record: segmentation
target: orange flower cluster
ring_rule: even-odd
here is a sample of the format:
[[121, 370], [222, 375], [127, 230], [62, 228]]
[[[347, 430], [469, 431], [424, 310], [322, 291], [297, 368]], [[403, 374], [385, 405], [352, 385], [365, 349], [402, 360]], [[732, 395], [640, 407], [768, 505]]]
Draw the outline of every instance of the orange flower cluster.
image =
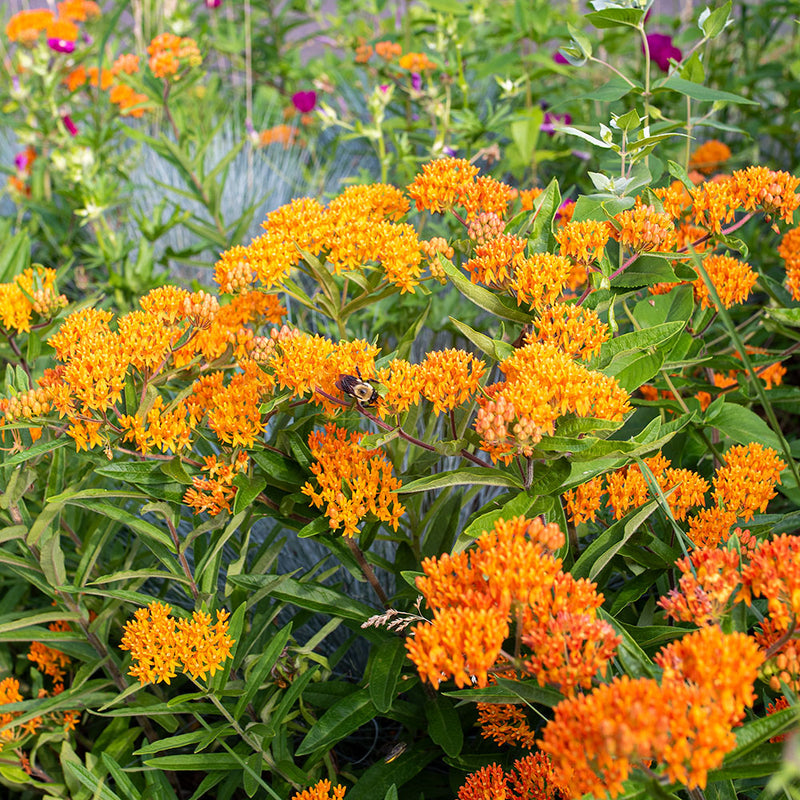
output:
[[81, 64], [64, 78], [63, 82], [72, 93], [87, 83], [94, 87], [99, 86], [104, 91], [109, 90], [109, 101], [118, 106], [122, 115], [140, 118], [146, 110], [142, 105], [148, 101], [147, 95], [135, 91], [132, 87], [117, 79], [120, 74], [130, 75], [139, 71], [139, 58], [133, 54], [123, 54], [116, 59], [110, 70], [104, 69], [100, 70], [94, 65], [87, 69]]
[[247, 471], [249, 460], [247, 454], [243, 452], [239, 452], [231, 464], [212, 456], [205, 457], [202, 472], [207, 473], [208, 479], [197, 476], [192, 477], [192, 487], [186, 491], [182, 501], [188, 506], [194, 509], [195, 515], [206, 511], [211, 516], [216, 516], [224, 510], [231, 513], [231, 503], [234, 499], [238, 489], [233, 483], [234, 477]]
[[433, 611], [432, 623], [421, 623], [413, 628], [405, 646], [421, 677], [437, 688], [442, 681], [452, 677], [460, 688], [474, 684], [484, 688], [489, 682], [488, 673], [501, 658], [511, 661], [500, 649], [513, 630], [525, 648], [516, 668], [535, 675], [540, 684], [553, 684], [566, 694], [572, 694], [578, 686], [587, 687], [598, 672], [603, 675], [619, 641], [610, 626], [597, 618], [596, 612], [603, 600], [592, 583], [574, 578], [561, 570], [561, 562], [552, 553], [564, 543], [564, 535], [556, 525], [519, 517], [508, 521], [501, 519], [477, 540], [477, 549], [423, 560], [424, 577], [417, 578], [417, 587]]
[[100, 6], [93, 0], [63, 0], [57, 4], [58, 15], [63, 18], [83, 22], [92, 19], [98, 18], [101, 14]]
[[464, 159], [444, 158], [423, 165], [422, 171], [407, 188], [407, 194], [415, 203], [418, 210], [427, 210], [433, 213], [440, 213], [451, 210], [457, 205], [464, 206], [468, 220], [474, 219], [480, 212], [493, 213], [502, 219], [512, 196], [512, 188], [487, 176], [476, 177], [479, 169]]
[[[57, 694], [59, 686], [63, 689], [65, 670], [71, 663], [71, 659], [65, 654], [40, 642], [35, 641], [31, 643], [27, 659], [34, 662], [39, 671], [51, 677], [55, 686], [54, 690]], [[51, 631], [70, 631], [69, 623], [64, 622], [54, 622], [48, 626]]]
[[[476, 245], [485, 245], [503, 234], [505, 225], [500, 216], [492, 212], [481, 212], [469, 221], [467, 228], [467, 234], [470, 239], [474, 241]], [[520, 252], [524, 249], [524, 241]]]
[[[557, 418], [571, 412], [580, 417], [594, 417], [620, 422], [630, 409], [628, 393], [620, 388], [615, 379], [587, 369], [551, 343], [531, 342], [516, 350], [498, 366], [506, 375], [506, 381], [487, 386], [485, 397], [479, 399], [480, 408], [474, 428], [483, 437], [482, 446], [496, 460], [502, 459], [508, 464], [519, 446], [529, 449], [530, 441], [516, 441], [522, 433], [536, 440], [542, 433], [553, 434]], [[521, 427], [519, 431], [509, 423], [515, 419]]]
[[657, 211], [655, 207], [651, 205], [637, 204], [634, 208], [621, 212], [614, 217], [615, 224], [611, 224], [610, 235], [624, 246], [635, 252], [652, 251], [671, 251], [676, 245], [677, 237], [674, 223], [668, 214]]
[[150, 57], [148, 65], [155, 77], [167, 80], [180, 80], [182, 70], [188, 70], [201, 64], [202, 58], [195, 40], [188, 38], [182, 38], [168, 32], [164, 32], [155, 37], [148, 46], [147, 51]]
[[787, 288], [790, 290], [793, 300], [800, 300], [800, 227], [795, 227], [786, 232], [781, 241], [778, 248], [778, 252], [785, 263]]
[[571, 357], [586, 361], [599, 354], [602, 344], [608, 340], [610, 335], [608, 326], [602, 322], [596, 312], [581, 306], [562, 304], [546, 307], [532, 323], [534, 331], [526, 337], [525, 343], [536, 341], [554, 346]]
[[130, 651], [134, 662], [128, 673], [137, 679], [141, 685], [151, 682], [170, 682], [176, 675], [178, 669], [194, 679], [205, 678], [208, 672], [212, 677], [230, 655], [234, 642], [227, 633], [229, 613], [223, 610], [217, 611], [217, 622], [212, 625], [210, 614], [194, 611], [191, 620], [183, 619], [176, 620], [170, 615], [172, 607], [154, 601], [146, 608], [137, 609], [135, 619], [126, 623], [120, 649]]
[[786, 641], [787, 631], [775, 624], [771, 618], [767, 617], [760, 624], [753, 636], [763, 651], [773, 650], [772, 654], [763, 663], [759, 677], [775, 691], [779, 692], [783, 690], [782, 684], [786, 685], [790, 690], [797, 692], [800, 688], [800, 642], [793, 635]]
[[749, 605], [755, 597], [763, 597], [767, 599], [770, 618], [775, 629], [781, 632], [787, 631], [791, 625], [795, 627], [800, 616], [800, 537], [784, 534], [761, 543], [750, 553], [749, 564], [742, 570], [742, 599]]
[[524, 303], [539, 311], [555, 303], [569, 284], [573, 269], [572, 263], [566, 257], [547, 253], [538, 253], [520, 261], [517, 265], [508, 287], [512, 293], [516, 295], [517, 305]]
[[725, 454], [726, 465], [719, 468], [713, 481], [715, 499], [720, 506], [746, 520], [751, 519], [756, 511], [765, 512], [769, 501], [775, 496], [775, 485], [780, 483], [780, 473], [786, 466], [774, 450], [754, 442], [747, 445], [732, 446]]
[[387, 40], [383, 41], [377, 42], [375, 46], [375, 53], [386, 61], [390, 61], [399, 57], [402, 53], [402, 47], [399, 43], [395, 43]]
[[296, 142], [296, 129], [289, 125], [282, 123], [264, 130], [259, 133], [257, 146], [260, 148], [266, 147], [272, 144], [281, 144], [285, 150], [290, 148]]
[[429, 59], [426, 54], [410, 52], [402, 56], [399, 60], [399, 66], [404, 69], [417, 73], [423, 72], [427, 70], [432, 70], [436, 68], [436, 64]]
[[331, 529], [343, 528], [343, 535], [353, 537], [358, 531], [357, 524], [370, 514], [387, 523], [396, 531], [399, 519], [406, 510], [396, 497], [402, 483], [392, 475], [392, 466], [382, 455], [379, 449], [366, 450], [359, 445], [362, 433], [351, 433], [328, 422], [324, 432], [314, 431], [309, 437], [309, 447], [316, 462], [310, 466], [319, 487], [319, 491], [308, 481], [301, 490], [316, 508], [324, 508]]
[[753, 639], [743, 634], [724, 634], [717, 628], [709, 626], [660, 651], [655, 660], [665, 668], [661, 684], [652, 679], [623, 677], [595, 688], [591, 693], [566, 699], [556, 706], [553, 720], [546, 725], [539, 748], [548, 753], [570, 796], [609, 794], [613, 798], [623, 793], [623, 784], [635, 768], [654, 771], [653, 761], [664, 763], [665, 778], [693, 787], [705, 787], [709, 770], [717, 768], [736, 742], [731, 728], [743, 718], [745, 706], [753, 704], [753, 686], [762, 658]]
[[343, 800], [346, 790], [344, 786], [338, 784], [333, 787], [328, 779], [323, 779], [312, 787], [296, 794], [292, 798], [292, 800]]
[[542, 753], [532, 753], [524, 758], [515, 761], [512, 770], [506, 773], [499, 765], [493, 764], [469, 775], [457, 794], [458, 800], [524, 800], [562, 800], [566, 795], [566, 790], [547, 756]]
[[527, 241], [516, 236], [501, 234], [482, 244], [478, 244], [473, 257], [463, 265], [469, 273], [471, 282], [504, 288], [508, 285], [520, 264], [525, 260], [523, 253]]
[[699, 146], [691, 155], [689, 163], [689, 170], [696, 170], [706, 175], [709, 175], [718, 170], [731, 156], [731, 150], [727, 145], [715, 139], [711, 139]]
[[677, 587], [671, 590], [667, 596], [660, 599], [658, 604], [665, 610], [667, 616], [679, 621], [691, 622], [700, 627], [719, 625], [726, 619], [734, 602], [740, 602], [741, 598], [732, 599], [741, 582], [739, 551], [700, 547], [690, 555], [675, 562], [681, 574]]
[[350, 187], [326, 207], [309, 198], [297, 199], [269, 214], [263, 224], [266, 233], [255, 239], [246, 247], [237, 246], [223, 254], [216, 266], [215, 279], [226, 293], [232, 291], [234, 286], [239, 286], [244, 275], [257, 278], [267, 289], [279, 283], [306, 257], [326, 258], [335, 273], [371, 270], [370, 262], [379, 263], [388, 281], [405, 292], [413, 292], [421, 274], [422, 254], [415, 230], [409, 224], [395, 222], [408, 210], [408, 202], [397, 188], [384, 184]]
[[[22, 702], [23, 698], [19, 691], [19, 681], [12, 677], [8, 677], [0, 681], [0, 710], [4, 705], [12, 703]], [[4, 744], [12, 741], [17, 737], [13, 727], [0, 731], [0, 750]], [[21, 712], [6, 712], [0, 711], [0, 725], [6, 725], [11, 722]]]
[[[782, 710], [789, 708], [789, 703], [785, 696], [781, 695], [773, 702], [767, 706], [767, 715], [770, 716]], [[780, 734], [777, 736], [770, 738], [770, 743], [778, 743], [784, 741], [788, 738], [788, 734]]]
[[[754, 270], [746, 263], [726, 255], [713, 254], [706, 257], [703, 262], [703, 266], [722, 303], [726, 308], [730, 308], [733, 304], [744, 302], [750, 294], [758, 276]], [[693, 283], [695, 297], [701, 304], [702, 308], [714, 308], [716, 304], [712, 300], [706, 284], [701, 275]]]
[[432, 403], [435, 414], [451, 411], [464, 403], [477, 392], [485, 370], [485, 363], [466, 351], [455, 349], [429, 352], [416, 371], [417, 383], [421, 395]]
[[8, 331], [17, 333], [30, 332], [34, 314], [43, 321], [51, 318], [57, 314], [59, 310], [67, 305], [67, 299], [63, 294], [59, 294], [56, 285], [56, 273], [53, 269], [36, 266], [26, 269], [11, 282], [0, 284], [0, 325]]
[[6, 37], [12, 42], [17, 42], [27, 47], [33, 46], [38, 38], [39, 34], [46, 30], [55, 18], [53, 12], [47, 9], [33, 9], [19, 11], [10, 18], [5, 29]]
[[491, 739], [499, 746], [514, 745], [528, 749], [533, 749], [535, 745], [536, 735], [529, 725], [526, 715], [517, 705], [507, 704], [477, 703], [478, 718], [476, 723], [481, 729], [481, 737]]
[[612, 233], [613, 228], [609, 223], [592, 220], [586, 220], [577, 222], [569, 222], [560, 227], [555, 234], [555, 238], [560, 247], [560, 254], [573, 260], [579, 264], [585, 266], [601, 258], [606, 244]]

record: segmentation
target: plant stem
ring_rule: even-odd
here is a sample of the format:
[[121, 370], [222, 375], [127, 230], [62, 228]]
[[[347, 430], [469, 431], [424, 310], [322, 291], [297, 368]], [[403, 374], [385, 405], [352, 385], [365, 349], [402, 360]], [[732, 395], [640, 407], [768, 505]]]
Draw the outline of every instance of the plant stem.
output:
[[362, 551], [353, 539], [349, 537], [345, 537], [345, 541], [356, 559], [363, 574], [374, 590], [380, 601], [385, 609], [390, 608], [390, 602], [388, 596], [379, 582], [371, 564], [366, 559]]

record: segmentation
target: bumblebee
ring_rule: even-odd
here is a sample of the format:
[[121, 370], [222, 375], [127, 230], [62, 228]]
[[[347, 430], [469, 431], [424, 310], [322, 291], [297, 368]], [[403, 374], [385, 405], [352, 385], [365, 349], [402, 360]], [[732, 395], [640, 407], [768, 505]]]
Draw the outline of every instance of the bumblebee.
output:
[[375, 386], [376, 382], [369, 379], [365, 380], [361, 377], [360, 369], [356, 367], [357, 376], [346, 374], [341, 374], [335, 383], [336, 387], [345, 394], [354, 398], [359, 405], [363, 407], [375, 404], [379, 398], [379, 394]]

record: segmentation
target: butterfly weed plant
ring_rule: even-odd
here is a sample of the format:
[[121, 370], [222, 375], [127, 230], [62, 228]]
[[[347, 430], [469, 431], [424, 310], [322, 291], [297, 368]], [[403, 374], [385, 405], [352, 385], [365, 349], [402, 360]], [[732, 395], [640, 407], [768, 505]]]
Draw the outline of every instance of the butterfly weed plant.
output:
[[[293, 199], [269, 212], [254, 239], [219, 216], [223, 162], [206, 171], [201, 142], [181, 121], [199, 80], [201, 48], [187, 36], [157, 34], [146, 62], [124, 56], [108, 79], [84, 64], [71, 92], [87, 85], [132, 110], [158, 104], [167, 130], [129, 134], [179, 168], [193, 202], [199, 249], [218, 244], [211, 286], [158, 285], [124, 297], [67, 297], [68, 268], [33, 261], [40, 223], [8, 235], [0, 246], [0, 321], [6, 385], [0, 402], [0, 637], [0, 779], [10, 793], [59, 798], [373, 798], [758, 797], [791, 789], [800, 666], [797, 638], [800, 590], [796, 394], [791, 367], [800, 321], [800, 178], [704, 136], [718, 109], [752, 105], [747, 95], [706, 85], [702, 56], [727, 29], [732, 6], [701, 12], [687, 52], [653, 35], [645, 6], [597, 1], [580, 26], [570, 21], [559, 69], [607, 70], [611, 82], [588, 90], [603, 114], [577, 122], [554, 110], [546, 123], [561, 138], [591, 149], [586, 177], [533, 184], [542, 108], [504, 140], [513, 162], [448, 154], [424, 160], [406, 181], [389, 181], [393, 149], [378, 150], [381, 179]], [[7, 30], [34, 65], [51, 39], [71, 41], [56, 17], [21, 16]], [[280, 556], [288, 540], [313, 540], [326, 556], [285, 572]], [[617, 68], [597, 43], [627, 42], [642, 58]], [[430, 347], [430, 321], [448, 307], [451, 346]], [[60, 15], [91, 11], [94, 4], [67, 0]], [[62, 117], [51, 136], [72, 135]], [[426, 73], [421, 56], [404, 67]], [[437, 14], [460, 13], [440, 0]]]

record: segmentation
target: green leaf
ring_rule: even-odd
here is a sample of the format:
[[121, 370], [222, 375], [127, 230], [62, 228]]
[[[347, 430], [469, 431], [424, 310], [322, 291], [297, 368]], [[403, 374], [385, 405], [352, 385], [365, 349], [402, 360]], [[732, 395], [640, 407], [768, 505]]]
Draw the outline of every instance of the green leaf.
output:
[[376, 762], [360, 775], [354, 786], [347, 791], [347, 800], [373, 800], [386, 795], [390, 786], [400, 787], [411, 780], [432, 761], [441, 755], [435, 749], [421, 743], [410, 748], [389, 763], [383, 760]]
[[698, 23], [706, 38], [712, 39], [719, 35], [727, 26], [733, 3], [729, 0], [725, 4], [720, 7], [713, 10], [706, 8], [701, 14], [698, 20]]
[[384, 714], [390, 710], [397, 693], [397, 685], [403, 667], [407, 662], [406, 650], [402, 639], [394, 635], [382, 642], [374, 649], [371, 661], [369, 688], [370, 697], [378, 712]]
[[487, 289], [471, 283], [456, 266], [439, 253], [439, 262], [450, 280], [459, 292], [478, 307], [502, 319], [524, 324], [530, 321], [531, 315], [523, 311], [510, 301], [495, 294]]
[[611, 286], [615, 288], [635, 288], [649, 286], [659, 283], [674, 283], [680, 280], [670, 264], [670, 261], [665, 258], [650, 254], [645, 256], [641, 256], [622, 273], [612, 279]]
[[530, 705], [537, 704], [552, 708], [564, 699], [562, 694], [555, 689], [539, 686], [537, 681], [510, 681], [498, 677], [498, 684], [481, 689], [474, 688], [444, 692], [445, 696], [476, 703], [481, 702], [499, 704], [517, 704], [521, 701]]
[[81, 764], [76, 762], [71, 759], [63, 759], [61, 764], [65, 771], [76, 778], [85, 787], [91, 791], [93, 800], [122, 800], [122, 798], [105, 785], [102, 778], [92, 773]]
[[609, 7], [601, 10], [586, 14], [585, 18], [597, 28], [631, 27], [634, 28], [638, 26], [644, 13], [642, 9], [630, 8], [617, 8]]
[[750, 409], [732, 403], [724, 402], [719, 408], [710, 424], [738, 444], [747, 444], [751, 442], [758, 442], [779, 451], [781, 450], [781, 444], [778, 438], [762, 418]]
[[652, 347], [656, 347], [668, 341], [684, 329], [686, 322], [682, 320], [678, 320], [655, 325], [618, 336], [604, 343], [601, 347], [599, 355], [589, 363], [590, 368], [603, 370], [611, 363], [613, 359], [623, 354], [639, 353]]
[[504, 360], [514, 353], [514, 347], [509, 343], [496, 340], [479, 332], [462, 322], [451, 316], [449, 318], [452, 324], [470, 341], [480, 350], [495, 361], [499, 362]]
[[557, 181], [554, 177], [545, 189], [534, 201], [534, 215], [529, 220], [530, 229], [521, 231], [521, 235], [528, 235], [528, 252], [533, 253], [550, 252], [554, 246], [554, 241], [552, 231], [552, 222], [561, 202], [561, 192]]
[[44, 455], [72, 443], [72, 440], [67, 437], [63, 437], [55, 440], [41, 442], [26, 448], [21, 452], [8, 456], [3, 456], [2, 467], [12, 467], [39, 456]]
[[536, 503], [537, 495], [522, 491], [515, 495], [509, 500], [501, 504], [501, 497], [490, 501], [486, 506], [495, 506], [492, 510], [483, 513], [467, 525], [459, 536], [455, 548], [459, 552], [473, 540], [492, 528], [498, 519], [510, 519], [517, 516], [526, 516], [528, 511]]
[[653, 378], [661, 369], [665, 359], [665, 355], [661, 350], [655, 353], [640, 355], [632, 355], [618, 358], [604, 370], [606, 374], [616, 379], [618, 384], [630, 394], [640, 386]]
[[376, 716], [377, 711], [371, 699], [369, 690], [365, 688], [355, 691], [350, 695], [337, 702], [317, 721], [295, 751], [298, 757], [318, 751], [326, 751]]
[[434, 743], [438, 744], [448, 756], [455, 757], [459, 755], [463, 746], [463, 731], [461, 722], [450, 699], [436, 692], [425, 704], [425, 712], [428, 723], [428, 734]]
[[725, 91], [713, 89], [681, 78], [673, 74], [664, 80], [659, 88], [669, 89], [696, 100], [708, 102], [725, 102], [738, 104], [759, 105], [756, 101]]
[[250, 477], [244, 473], [240, 473], [233, 478], [233, 484], [237, 486], [237, 490], [234, 501], [233, 514], [236, 515], [248, 508], [267, 486], [267, 482], [266, 478], [259, 476]]
[[168, 477], [178, 483], [185, 485], [192, 485], [192, 479], [184, 468], [180, 457], [176, 457], [160, 464], [160, 470]]
[[441, 473], [418, 479], [402, 486], [398, 493], [402, 494], [413, 493], [461, 485], [474, 485], [503, 486], [513, 488], [522, 488], [521, 480], [513, 474], [500, 472], [497, 468], [488, 469], [480, 467], [465, 467], [457, 470]]
[[255, 462], [263, 471], [267, 479], [267, 485], [291, 491], [304, 484], [307, 478], [306, 474], [294, 460], [270, 450], [252, 451], [251, 456]]

